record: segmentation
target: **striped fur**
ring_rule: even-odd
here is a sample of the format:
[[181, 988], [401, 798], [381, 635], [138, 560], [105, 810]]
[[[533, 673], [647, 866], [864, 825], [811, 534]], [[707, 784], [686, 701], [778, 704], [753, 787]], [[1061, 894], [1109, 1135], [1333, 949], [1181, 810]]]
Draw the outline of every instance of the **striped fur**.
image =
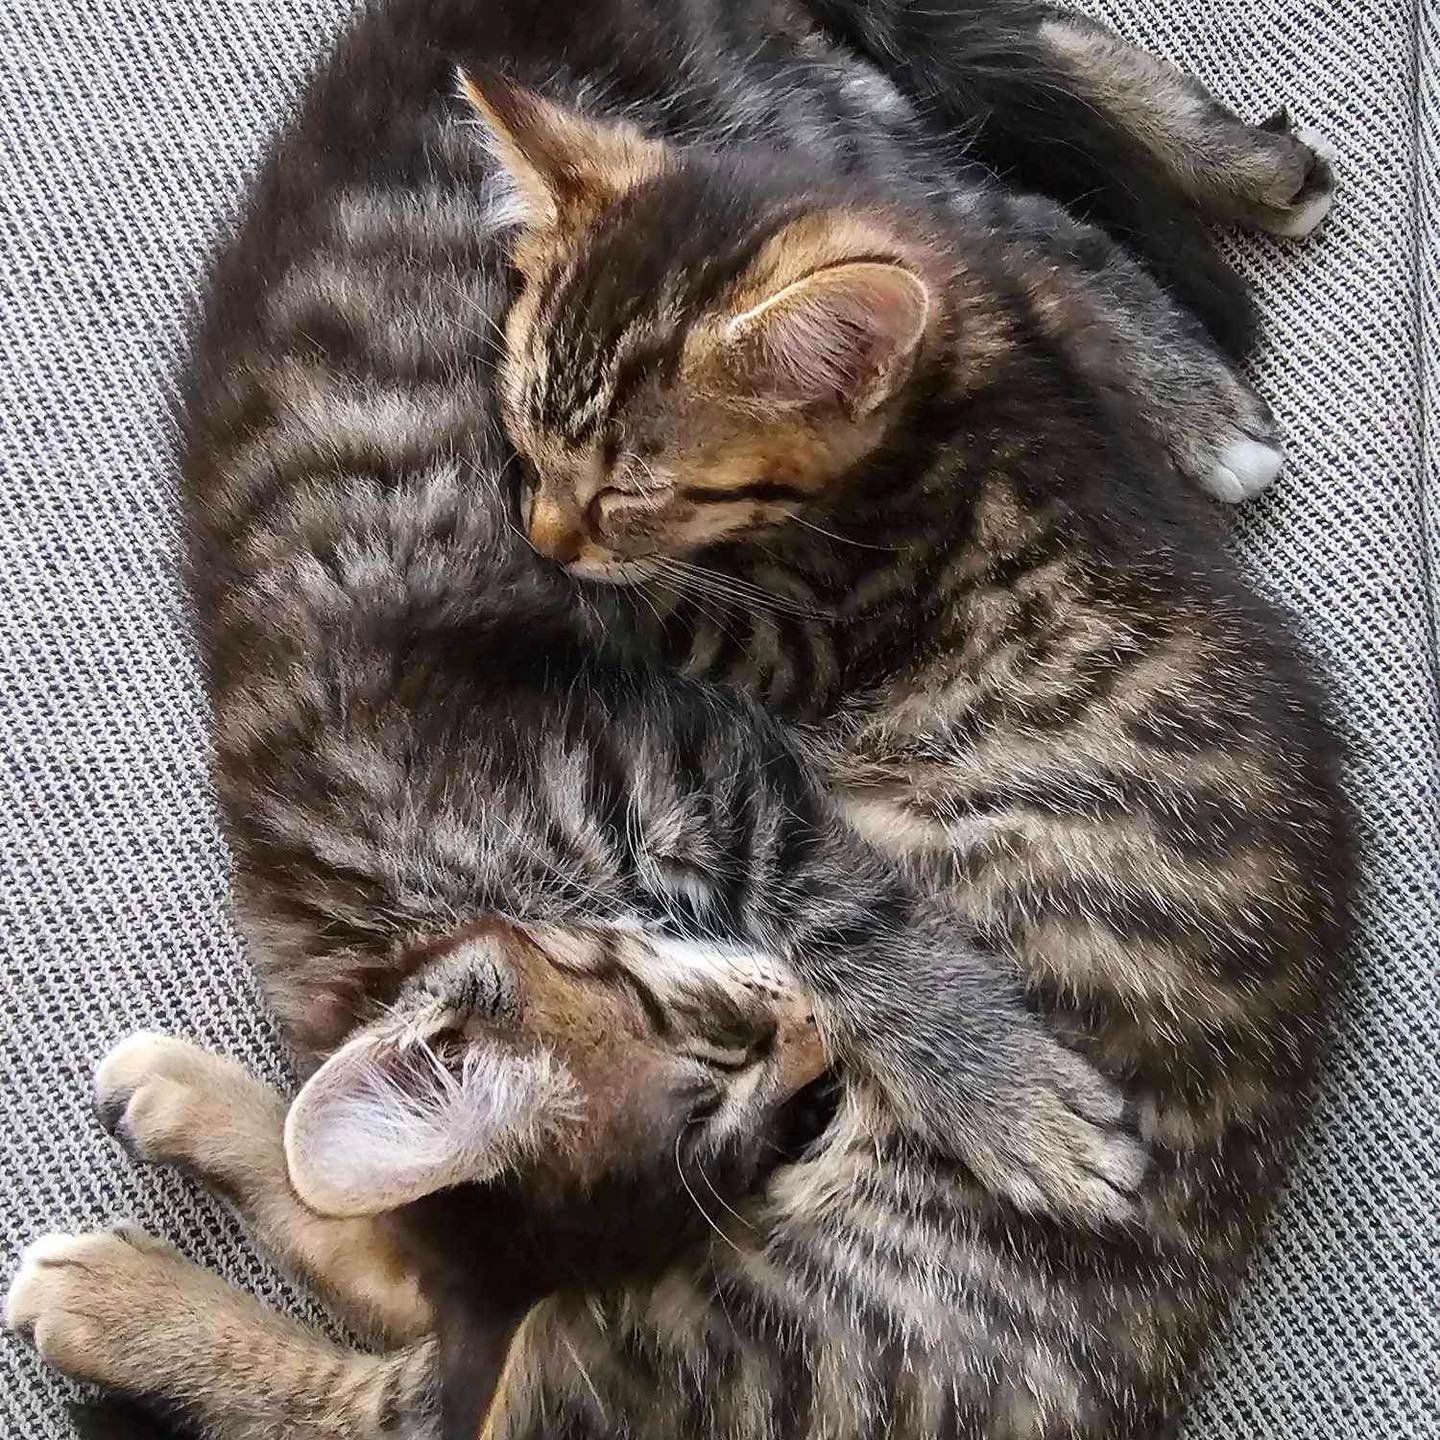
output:
[[[442, 1337], [380, 1359], [324, 1349], [133, 1234], [68, 1240], [33, 1258], [9, 1311], [61, 1368], [169, 1402], [215, 1438], [473, 1435], [472, 1371], [500, 1370], [487, 1437], [962, 1437], [966, 1440], [1139, 1440], [1170, 1424], [1187, 1368], [1248, 1249], [1300, 1104], [1343, 919], [1346, 880], [1326, 737], [1284, 631], [1230, 574], [1209, 515], [1169, 466], [1204, 482], [1224, 444], [1268, 422], [1201, 331], [1101, 237], [1044, 204], [994, 192], [977, 166], [926, 127], [933, 98], [903, 61], [893, 83], [783, 3], [516, 5], [490, 0], [394, 0], [362, 19], [271, 156], [249, 213], [217, 267], [187, 398], [185, 483], [193, 589], [216, 719], [217, 783], [234, 852], [238, 911], [268, 991], [307, 1071], [402, 1008], [433, 958], [484, 916], [560, 932], [679, 937], [710, 964], [740, 945], [772, 952], [808, 989], [840, 1080], [833, 1117], [807, 1151], [735, 1196], [724, 1227], [641, 1281], [606, 1250], [527, 1314], [505, 1357], [481, 1324], [498, 1246], [486, 1186], [421, 1199], [397, 1216], [427, 1289], [385, 1259], [365, 1216], [305, 1223], [276, 1164], [275, 1097], [255, 1102], [272, 1128], [198, 1124], [194, 1133], [256, 1138], [268, 1181], [236, 1199], [255, 1226], [342, 1304], [355, 1289], [393, 1340], [445, 1313]], [[798, 523], [705, 556], [666, 628], [692, 679], [647, 653], [646, 591], [584, 586], [522, 543], [520, 474], [503, 432], [495, 369], [520, 278], [506, 258], [533, 215], [453, 90], [457, 63], [474, 77], [496, 65], [564, 107], [688, 149], [663, 228], [616, 227], [624, 268], [590, 272], [587, 302], [545, 347], [547, 415], [583, 430], [644, 367], [650, 303], [702, 304], [705, 278], [755, 259], [726, 248], [760, 207], [861, 192], [926, 216], [925, 233], [972, 256], [1000, 343], [957, 431], [953, 333], [926, 333], [903, 437], [886, 418]], [[118, 1335], [142, 1337], [156, 1285], [187, 1299], [140, 1349], [65, 1343], [77, 1274]], [[1020, 86], [1085, 88], [1033, 40], [1041, 11], [998, 12], [993, 43], [1015, 45]], [[1162, 195], [1174, 227], [1209, 257], [1170, 180], [1136, 172], [1117, 187]], [[793, 508], [792, 479], [749, 477], [746, 505]], [[1054, 313], [1022, 284], [1062, 250]], [[1042, 170], [1043, 139], [1014, 126], [1013, 168]], [[1119, 119], [1093, 141], [1096, 165], [1127, 153]], [[1064, 304], [1088, 305], [1098, 365]], [[810, 723], [788, 728], [723, 679]], [[750, 193], [745, 154], [765, 155], [763, 194]], [[1130, 1128], [1138, 1116], [1153, 1159], [1142, 1177]], [[1243, 304], [1217, 261], [1204, 272], [1229, 303]], [[720, 185], [699, 152], [731, 156]], [[949, 278], [926, 278], [953, 314]], [[208, 1096], [252, 1104], [240, 1083]]]
[[[1033, 202], [980, 194], [946, 213], [746, 156], [660, 150], [642, 180], [616, 176], [607, 206], [523, 241], [537, 257], [507, 327], [506, 424], [535, 473], [533, 508], [588, 483], [600, 497], [644, 488], [643, 524], [618, 507], [569, 505], [583, 533], [561, 558], [571, 573], [628, 583], [656, 615], [660, 639], [693, 674], [737, 684], [810, 726], [853, 826], [948, 903], [1015, 969], [1033, 1006], [1124, 1086], [1155, 1156], [1137, 1232], [1075, 1250], [1018, 1222], [979, 1220], [948, 1179], [924, 1172], [901, 1188], [888, 1168], [878, 1202], [853, 1172], [826, 1187], [826, 1217], [883, 1259], [854, 1266], [842, 1311], [807, 1324], [772, 1295], [767, 1324], [809, 1335], [818, 1374], [859, 1293], [894, 1346], [893, 1372], [819, 1407], [824, 1422], [870, 1435], [895, 1422], [915, 1370], [962, 1377], [920, 1428], [986, 1436], [1151, 1434], [1171, 1408], [1184, 1366], [1255, 1236], [1301, 1105], [1346, 930], [1348, 844], [1318, 697], [1283, 623], [1234, 573], [1216, 518], [1176, 474], [1176, 455], [1137, 403], [1155, 360], [1115, 343], [1135, 313], [1167, 314], [1166, 303], [1108, 243]], [[927, 297], [902, 377], [874, 403], [866, 370], [845, 371], [852, 347], [867, 365], [897, 315], [896, 294], [875, 290], [867, 313], [818, 301], [813, 333], [789, 329], [782, 375], [733, 355], [732, 334], [756, 312], [851, 271], [904, 277]], [[959, 1298], [905, 1269], [945, 1250], [947, 1235], [963, 1236], [942, 1277], [967, 1276]], [[1037, 1282], [1039, 1309], [1015, 1318], [1002, 1303], [1026, 1286], [1005, 1261], [1017, 1251]], [[844, 1344], [837, 1379], [876, 1363], [874, 1336]], [[944, 1325], [958, 1314], [970, 1330], [1026, 1338], [1006, 1356]], [[577, 431], [555, 396], [582, 394], [591, 420]], [[681, 238], [703, 213], [707, 255], [693, 262]], [[1203, 347], [1173, 311], [1173, 348]], [[826, 383], [797, 389], [792, 372], [810, 364]], [[644, 276], [634, 293], [605, 278]]]

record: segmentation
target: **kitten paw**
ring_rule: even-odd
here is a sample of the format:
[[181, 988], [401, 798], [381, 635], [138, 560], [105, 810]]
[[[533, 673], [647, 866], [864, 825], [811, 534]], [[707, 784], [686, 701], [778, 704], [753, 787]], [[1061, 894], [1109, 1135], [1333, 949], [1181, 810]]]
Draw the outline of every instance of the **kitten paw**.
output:
[[1218, 500], [1228, 504], [1238, 504], [1260, 494], [1272, 484], [1282, 468], [1283, 454], [1278, 445], [1242, 433], [1222, 444], [1202, 482], [1205, 489]]
[[984, 1184], [1023, 1211], [1067, 1216], [1088, 1224], [1125, 1222], [1136, 1215], [1138, 1193], [1148, 1169], [1148, 1153], [1134, 1129], [1126, 1100], [1120, 1091], [1083, 1058], [1048, 1040], [1027, 1071], [1028, 1080], [1017, 1107], [970, 1163]]
[[190, 1268], [173, 1248], [129, 1221], [119, 1221], [106, 1230], [77, 1235], [59, 1233], [43, 1236], [26, 1248], [5, 1300], [5, 1328], [29, 1340], [48, 1363], [74, 1378], [105, 1384], [126, 1384], [129, 1347], [153, 1317], [153, 1307], [174, 1281], [175, 1267]]
[[1301, 239], [1314, 231], [1327, 215], [1333, 203], [1337, 184], [1333, 148], [1313, 130], [1303, 129], [1264, 130], [1271, 163], [1269, 178], [1253, 201], [1250, 214], [1256, 227], [1274, 235]]
[[277, 1140], [283, 1128], [284, 1102], [232, 1060], [209, 1053], [190, 1042], [143, 1031], [120, 1042], [102, 1060], [94, 1076], [94, 1102], [100, 1122], [135, 1158], [148, 1163], [183, 1164], [211, 1176], [233, 1156], [237, 1136], [274, 1134]]
[[1225, 504], [1239, 504], [1260, 494], [1276, 480], [1284, 462], [1277, 424], [1268, 405], [1227, 368], [1221, 373], [1198, 384], [1195, 401], [1184, 425], [1176, 428], [1171, 435], [1171, 454], [1183, 472], [1206, 493]]

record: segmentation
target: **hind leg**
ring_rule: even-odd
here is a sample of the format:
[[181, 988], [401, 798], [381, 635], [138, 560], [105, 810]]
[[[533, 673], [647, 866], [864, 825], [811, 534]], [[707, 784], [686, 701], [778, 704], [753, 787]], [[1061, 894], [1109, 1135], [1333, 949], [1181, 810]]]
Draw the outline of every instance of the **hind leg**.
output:
[[6, 1327], [31, 1339], [44, 1360], [74, 1379], [99, 1384], [175, 1412], [214, 1440], [271, 1440], [279, 1434], [298, 1440], [372, 1440], [403, 1434], [417, 1440], [438, 1434], [435, 1342], [385, 1357], [373, 1357], [331, 1345], [181, 1257], [174, 1249], [127, 1222], [83, 1235], [50, 1234], [28, 1247], [6, 1300]]
[[1163, 60], [1124, 41], [1098, 23], [1080, 16], [1053, 14], [1039, 23], [1038, 34], [1060, 68], [1072, 78], [1078, 90], [1130, 136], [1171, 183], [1207, 215], [1282, 236], [1299, 237], [1312, 232], [1330, 209], [1335, 189], [1334, 171], [1324, 145], [1308, 132], [1292, 132], [1283, 110], [1262, 126], [1248, 125], [1213, 98], [1201, 83]]
[[429, 1333], [434, 1317], [415, 1276], [381, 1220], [324, 1218], [303, 1206], [290, 1184], [283, 1137], [287, 1100], [254, 1078], [235, 1062], [168, 1036], [140, 1033], [121, 1042], [102, 1060], [95, 1077], [96, 1104], [103, 1122], [137, 1159], [184, 1167], [232, 1203], [261, 1248], [317, 1291], [357, 1333], [391, 1344], [408, 1343]]

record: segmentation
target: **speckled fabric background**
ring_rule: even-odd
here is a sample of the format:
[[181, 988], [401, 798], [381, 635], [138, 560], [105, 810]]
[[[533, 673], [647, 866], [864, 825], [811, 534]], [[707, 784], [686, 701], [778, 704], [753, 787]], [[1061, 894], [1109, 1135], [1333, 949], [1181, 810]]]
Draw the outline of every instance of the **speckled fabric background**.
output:
[[[275, 1074], [284, 1064], [225, 913], [226, 858], [208, 790], [204, 709], [175, 575], [176, 519], [168, 411], [186, 304], [268, 131], [347, 14], [349, 0], [0, 0], [0, 1106], [0, 1275], [34, 1234], [129, 1213], [274, 1303], [314, 1310], [254, 1257], [219, 1206], [174, 1175], [137, 1170], [102, 1134], [87, 1110], [88, 1069], [111, 1041], [140, 1026], [189, 1034]], [[1406, 1440], [1440, 1436], [1440, 1283], [1436, 1265], [1440, 1156], [1440, 823], [1436, 648], [1440, 416], [1440, 27], [1434, 0], [1106, 0], [1104, 0], [1094, 8], [1123, 31], [1195, 70], [1241, 112], [1258, 118], [1282, 101], [1338, 147], [1343, 191], [1324, 235], [1303, 247], [1247, 238], [1233, 248], [1261, 294], [1270, 338], [1257, 375], [1287, 431], [1290, 462], [1280, 485], [1245, 514], [1236, 539], [1255, 575], [1294, 608], [1333, 679], [1332, 698], [1353, 750], [1350, 777], [1368, 858], [1356, 978], [1339, 1019], [1324, 1094], [1271, 1240], [1197, 1388], [1187, 1440]], [[8, 1338], [0, 1342], [0, 1433], [8, 1440], [66, 1437], [65, 1386]]]

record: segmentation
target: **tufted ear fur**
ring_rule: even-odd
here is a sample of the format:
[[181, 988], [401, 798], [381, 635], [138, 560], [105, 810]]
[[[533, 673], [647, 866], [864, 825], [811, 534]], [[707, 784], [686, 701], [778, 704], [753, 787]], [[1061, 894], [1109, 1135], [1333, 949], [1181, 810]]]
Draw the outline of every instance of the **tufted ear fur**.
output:
[[543, 1051], [524, 1055], [492, 1040], [464, 1042], [456, 1052], [410, 1030], [399, 1036], [361, 1035], [344, 1046], [311, 1077], [290, 1109], [285, 1128], [285, 1148], [291, 1183], [308, 1208], [328, 1216], [376, 1215], [457, 1183], [490, 1179], [537, 1153], [549, 1132], [570, 1113], [571, 1083], [563, 1067]]
[[864, 418], [894, 396], [909, 375], [932, 313], [930, 291], [922, 280], [900, 264], [866, 260], [825, 265], [792, 281], [729, 321], [724, 335], [733, 368], [759, 401], [781, 408], [803, 408], [837, 402], [852, 419]]
[[622, 122], [598, 122], [489, 72], [461, 70], [457, 72], [460, 94], [478, 118], [495, 159], [512, 184], [523, 224], [535, 230], [580, 222], [661, 168], [664, 147], [645, 138], [638, 129]]

